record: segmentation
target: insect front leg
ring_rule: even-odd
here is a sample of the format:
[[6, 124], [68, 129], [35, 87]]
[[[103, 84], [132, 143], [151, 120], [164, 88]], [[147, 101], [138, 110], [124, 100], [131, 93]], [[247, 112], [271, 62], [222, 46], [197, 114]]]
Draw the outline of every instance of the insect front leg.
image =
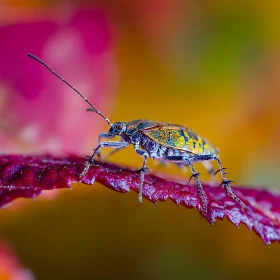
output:
[[227, 179], [225, 175], [226, 175], [226, 173], [223, 168], [220, 160], [218, 156], [216, 156], [213, 158], [217, 161], [219, 168], [219, 170], [221, 174], [223, 181], [221, 185], [224, 185], [225, 188], [228, 196], [232, 197], [231, 198], [239, 203], [243, 209], [245, 209], [247, 208], [243, 201], [236, 196], [233, 192], [230, 186], [230, 185], [233, 181]]
[[190, 179], [193, 178], [197, 181], [196, 182], [200, 199], [201, 199], [203, 210], [206, 215], [207, 211], [207, 201], [206, 196], [204, 191], [200, 180], [199, 179], [199, 175], [200, 177], [201, 173], [195, 171], [194, 167], [193, 166], [190, 161], [193, 158], [190, 156], [167, 156], [164, 158], [173, 162], [176, 162], [181, 163], [179, 162], [185, 163], [188, 165], [191, 171], [192, 175]]
[[[104, 138], [106, 139], [111, 138], [108, 134], [109, 133], [104, 132], [106, 133], [103, 133], [99, 134], [98, 141], [98, 146], [101, 142], [101, 139]], [[101, 155], [99, 151], [98, 151], [96, 155], [97, 155], [98, 158], [101, 158]]]
[[106, 160], [114, 154], [123, 149], [127, 147], [126, 146], [124, 147], [115, 148], [103, 157], [104, 160]]
[[[107, 154], [105, 156], [103, 159], [104, 160], [106, 160], [111, 156], [122, 149], [126, 147], [126, 146], [122, 147], [119, 147], [115, 148]], [[101, 142], [101, 139], [104, 138], [106, 139], [111, 138], [108, 134], [109, 133], [101, 133], [98, 138], [98, 144], [102, 143]], [[100, 151], [96, 154], [99, 159], [101, 159], [101, 156]], [[122, 137], [120, 141], [117, 142], [123, 142], [125, 141], [122, 141]]]
[[143, 164], [141, 169], [136, 172], [140, 172], [140, 183], [139, 194], [138, 199], [139, 203], [142, 203], [142, 194], [144, 178], [144, 175], [148, 168], [146, 166], [147, 159], [148, 157], [148, 153], [144, 150], [138, 149], [140, 148], [135, 148], [136, 153], [142, 157], [144, 158]]
[[120, 148], [125, 147], [129, 145], [129, 143], [125, 142], [110, 141], [108, 142], [103, 142], [98, 145], [95, 149], [92, 150], [94, 151], [93, 153], [89, 158], [88, 162], [87, 162], [83, 171], [80, 175], [80, 177], [83, 177], [88, 171], [91, 164], [94, 164], [94, 160], [93, 159], [94, 157], [98, 152], [101, 147], [106, 147], [115, 148], [119, 147]]

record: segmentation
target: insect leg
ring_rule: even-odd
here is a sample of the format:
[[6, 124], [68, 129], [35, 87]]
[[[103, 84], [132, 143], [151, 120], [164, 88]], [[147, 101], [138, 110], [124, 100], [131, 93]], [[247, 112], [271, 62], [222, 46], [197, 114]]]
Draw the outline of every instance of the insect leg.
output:
[[[188, 170], [186, 164], [174, 163], [174, 165], [178, 168], [185, 174], [189, 171]], [[163, 167], [168, 167], [170, 163], [166, 162], [168, 161], [163, 161], [159, 159], [161, 158], [157, 159], [156, 164], [157, 167], [159, 165]]]
[[205, 193], [202, 186], [201, 182], [198, 177], [202, 173], [195, 172], [194, 168], [192, 164], [189, 164], [190, 169], [192, 173], [192, 177], [194, 177], [196, 181], [198, 189], [200, 199], [201, 199], [203, 207], [204, 212], [207, 213], [207, 202]]
[[204, 191], [200, 179], [199, 181], [199, 177], [200, 173], [196, 172], [193, 166], [190, 161], [192, 158], [192, 156], [169, 156], [165, 157], [167, 160], [181, 162], [186, 162], [191, 170], [192, 176], [191, 178], [195, 178], [197, 185], [199, 196], [201, 200], [204, 213], [207, 213], [207, 201], [206, 196]]
[[142, 157], [144, 158], [143, 164], [141, 169], [137, 171], [140, 171], [140, 183], [139, 194], [138, 199], [139, 203], [142, 203], [142, 194], [144, 178], [144, 175], [148, 168], [146, 166], [147, 159], [148, 157], [148, 153], [145, 151], [138, 148], [135, 148], [136, 153]]
[[[106, 133], [100, 133], [98, 139], [98, 146], [101, 142], [102, 137], [103, 138], [107, 139], [112, 137], [109, 137], [108, 133], [104, 132]], [[99, 151], [98, 151], [96, 155], [97, 155], [98, 158], [101, 158], [101, 155]]]
[[183, 174], [187, 174], [188, 172], [188, 167], [187, 169], [186, 164], [183, 164], [175, 163], [175, 167], [176, 165], [178, 169], [179, 168], [183, 173]]
[[[115, 148], [107, 154], [105, 156], [103, 159], [105, 160], [107, 159], [114, 154], [125, 147], [118, 147], [116, 148]], [[108, 134], [109, 133], [101, 133], [98, 138], [98, 144], [102, 143], [101, 142], [101, 139], [104, 138], [106, 139], [111, 138]], [[97, 157], [101, 159], [101, 156], [100, 151], [97, 154], [96, 153]], [[122, 137], [119, 142], [123, 142], [125, 141], [122, 141]]]
[[214, 178], [215, 172], [215, 170], [213, 166], [210, 162], [211, 161], [202, 161], [202, 163], [207, 172], [210, 176], [209, 184], [212, 185], [214, 185], [217, 181], [215, 177]]
[[232, 197], [231, 198], [239, 203], [243, 209], [244, 209], [248, 208], [246, 206], [241, 199], [238, 198], [233, 192], [230, 186], [231, 180], [226, 179], [226, 173], [223, 168], [220, 160], [217, 156], [213, 158], [217, 161], [219, 168], [219, 170], [221, 174], [223, 180], [222, 185], [224, 185], [225, 188], [228, 196]]
[[209, 161], [203, 161], [202, 163], [204, 166], [209, 175], [213, 175], [215, 172], [215, 171], [212, 165]]
[[123, 149], [127, 147], [126, 146], [124, 147], [115, 148], [103, 157], [103, 160], [106, 160], [114, 154]]
[[108, 138], [106, 139], [111, 138], [108, 134], [109, 133], [100, 133], [98, 139], [98, 144], [102, 143], [101, 142], [102, 137], [103, 138]]
[[94, 164], [94, 160], [93, 159], [94, 157], [98, 152], [101, 147], [115, 147], [113, 148], [119, 147], [119, 148], [128, 146], [130, 144], [126, 142], [108, 141], [110, 142], [103, 142], [98, 145], [95, 149], [92, 150], [94, 151], [93, 153], [89, 158], [88, 162], [87, 162], [83, 171], [80, 175], [80, 177], [83, 177], [88, 171], [91, 164]]

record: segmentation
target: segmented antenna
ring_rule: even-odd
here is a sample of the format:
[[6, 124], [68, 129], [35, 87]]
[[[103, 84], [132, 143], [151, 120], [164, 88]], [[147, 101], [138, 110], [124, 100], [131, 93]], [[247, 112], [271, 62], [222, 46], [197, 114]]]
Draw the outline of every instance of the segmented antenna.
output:
[[91, 111], [95, 112], [99, 115], [111, 126], [112, 126], [112, 124], [107, 117], [106, 117], [90, 103], [86, 97], [82, 95], [79, 91], [65, 80], [55, 72], [41, 60], [35, 56], [29, 53], [28, 52], [27, 56], [35, 60], [41, 64], [46, 68], [53, 74], [58, 78], [72, 89], [81, 96], [84, 100], [85, 101], [92, 107], [92, 109]]

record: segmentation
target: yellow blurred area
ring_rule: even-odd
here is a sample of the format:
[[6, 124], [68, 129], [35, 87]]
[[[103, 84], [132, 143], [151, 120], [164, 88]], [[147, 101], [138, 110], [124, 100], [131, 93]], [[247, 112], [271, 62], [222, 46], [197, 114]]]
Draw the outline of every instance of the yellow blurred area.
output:
[[[239, 185], [280, 189], [280, 151], [279, 147], [280, 139], [280, 1], [174, 1], [170, 0], [140, 1], [131, 0], [109, 1], [23, 1], [4, 1], [0, 6], [0, 25], [36, 19], [45, 13], [63, 13], [64, 7], [70, 10], [81, 4], [106, 9], [112, 25], [118, 71], [117, 100], [108, 100], [114, 107], [109, 117], [111, 121], [124, 121], [136, 119], [146, 119], [180, 124], [189, 127], [209, 140], [220, 149], [221, 160], [228, 170], [229, 177]], [[56, 198], [51, 200], [40, 198], [33, 201], [19, 200], [15, 204], [0, 211], [0, 236], [12, 243], [23, 264], [32, 270], [36, 279], [241, 279], [278, 279], [280, 275], [279, 258], [280, 250], [279, 243], [267, 247], [258, 236], [243, 226], [238, 229], [227, 221], [219, 221], [212, 227], [194, 210], [187, 210], [170, 202], [160, 203], [157, 207], [146, 200], [139, 206], [136, 193], [118, 194], [96, 183], [94, 187], [78, 185], [72, 191], [62, 190]], [[111, 161], [139, 168], [141, 161], [131, 147], [112, 156]], [[178, 168], [157, 166], [150, 160], [147, 164], [154, 170], [184, 177]], [[88, 140], [88, 151], [96, 144], [97, 138]], [[204, 175], [203, 180], [210, 180], [209, 176]], [[206, 173], [199, 164], [198, 170]], [[104, 121], [104, 130], [108, 129]]]
[[93, 278], [102, 279], [152, 279], [156, 278], [165, 279], [176, 279], [180, 278], [197, 279], [246, 279], [250, 278], [261, 279], [265, 277], [277, 277], [279, 273], [278, 259], [279, 251], [279, 243], [268, 247], [252, 232], [243, 225], [238, 229], [227, 221], [217, 221], [213, 227], [202, 219], [196, 210], [188, 210], [183, 207], [178, 207], [171, 202], [159, 203], [157, 207], [145, 200], [141, 206], [137, 202], [137, 195], [133, 193], [121, 194], [107, 189], [96, 183], [94, 187], [78, 185], [72, 191], [62, 190], [60, 196], [52, 201], [41, 198], [25, 203], [24, 207], [15, 210], [7, 208], [0, 212], [1, 223], [0, 227], [1, 235], [12, 242], [16, 248], [22, 261], [32, 269], [37, 279], [89, 279]]

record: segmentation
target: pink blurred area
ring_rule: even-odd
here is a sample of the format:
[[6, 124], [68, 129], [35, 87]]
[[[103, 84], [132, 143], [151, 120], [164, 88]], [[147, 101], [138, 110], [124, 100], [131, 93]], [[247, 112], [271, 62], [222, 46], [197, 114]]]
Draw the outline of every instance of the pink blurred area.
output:
[[40, 58], [85, 95], [105, 114], [109, 114], [115, 94], [116, 80], [116, 68], [113, 47], [112, 29], [106, 11], [96, 8], [76, 8], [65, 10], [63, 17], [54, 9], [50, 9], [39, 18], [30, 16], [27, 20], [20, 20], [0, 26], [0, 37], [6, 39], [1, 42], [0, 51], [0, 85], [1, 91], [0, 120], [0, 152], [21, 152], [25, 153], [46, 151], [59, 153], [68, 152], [74, 152], [78, 153], [90, 147], [90, 138], [93, 146], [96, 140], [92, 138], [102, 129], [104, 123], [94, 114], [84, 112], [88, 105], [72, 90], [36, 62], [27, 57], [26, 53], [32, 53]]
[[0, 245], [0, 279], [3, 280], [33, 280], [34, 278], [32, 274], [32, 272], [27, 269], [23, 268], [21, 264], [14, 253], [9, 246], [1, 242]]

